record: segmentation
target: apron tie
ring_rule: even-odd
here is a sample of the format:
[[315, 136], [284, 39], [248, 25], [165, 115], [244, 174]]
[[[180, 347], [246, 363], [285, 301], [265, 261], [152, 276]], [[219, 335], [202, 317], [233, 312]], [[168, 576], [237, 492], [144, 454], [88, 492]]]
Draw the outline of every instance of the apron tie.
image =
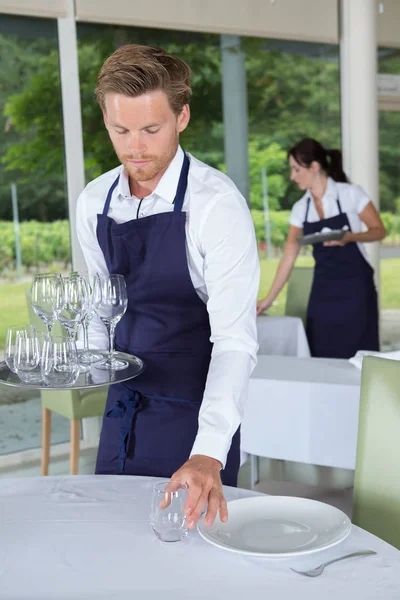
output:
[[130, 435], [132, 431], [134, 418], [137, 412], [143, 408], [143, 403], [140, 401], [145, 398], [165, 401], [184, 404], [198, 404], [185, 399], [155, 395], [148, 395], [144, 396], [139, 392], [124, 386], [127, 390], [120, 399], [116, 400], [114, 406], [106, 414], [107, 417], [116, 418], [122, 418], [120, 430], [120, 444], [118, 460], [118, 474], [123, 474], [128, 453], [130, 439]]
[[113, 408], [106, 413], [106, 416], [113, 418], [122, 418], [120, 430], [120, 444], [118, 462], [118, 473], [123, 474], [127, 457], [131, 430], [135, 414], [142, 408], [141, 399], [141, 394], [135, 390], [131, 390], [127, 388], [127, 390], [123, 396], [115, 402]]

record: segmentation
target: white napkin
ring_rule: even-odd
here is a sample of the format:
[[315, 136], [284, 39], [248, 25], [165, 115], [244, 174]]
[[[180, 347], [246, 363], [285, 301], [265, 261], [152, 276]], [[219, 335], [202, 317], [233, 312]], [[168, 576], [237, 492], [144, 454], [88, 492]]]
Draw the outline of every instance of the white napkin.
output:
[[349, 359], [349, 362], [355, 366], [360, 369], [362, 368], [362, 363], [364, 356], [376, 356], [382, 358], [390, 359], [395, 360], [400, 360], [400, 351], [384, 352], [362, 351], [358, 351], [355, 356]]

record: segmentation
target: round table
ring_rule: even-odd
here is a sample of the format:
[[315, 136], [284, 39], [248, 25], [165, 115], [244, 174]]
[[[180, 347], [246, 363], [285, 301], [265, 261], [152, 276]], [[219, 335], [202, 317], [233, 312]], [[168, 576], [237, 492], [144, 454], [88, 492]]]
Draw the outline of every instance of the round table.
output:
[[[313, 555], [288, 559], [273, 559], [253, 558], [222, 550], [205, 542], [196, 531], [192, 531], [184, 542], [173, 544], [162, 544], [155, 537], [149, 525], [149, 509], [152, 487], [157, 480], [143, 477], [103, 476], [68, 476], [10, 479], [1, 480], [0, 488], [0, 599], [59, 600], [129, 600], [227, 599], [261, 598], [286, 600], [353, 600], [358, 597], [367, 600], [397, 600], [400, 596], [400, 552], [376, 537], [353, 525], [352, 534], [340, 545]], [[290, 571], [288, 567], [309, 568], [329, 559], [360, 549], [371, 549], [378, 552], [378, 556], [344, 561], [328, 567], [322, 576], [316, 579], [302, 577]], [[225, 488], [226, 498], [230, 500], [253, 495], [249, 490]]]

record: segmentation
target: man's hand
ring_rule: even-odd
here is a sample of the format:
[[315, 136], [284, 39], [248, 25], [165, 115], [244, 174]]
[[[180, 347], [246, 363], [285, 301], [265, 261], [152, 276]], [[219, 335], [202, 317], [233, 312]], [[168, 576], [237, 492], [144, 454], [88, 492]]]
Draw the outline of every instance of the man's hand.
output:
[[171, 480], [178, 480], [187, 483], [189, 488], [188, 498], [184, 508], [187, 519], [187, 526], [190, 530], [194, 528], [207, 502], [208, 506], [205, 521], [206, 525], [211, 526], [215, 520], [218, 510], [222, 522], [226, 522], [228, 518], [227, 504], [223, 495], [222, 484], [220, 476], [221, 464], [218, 460], [202, 455], [193, 455], [181, 468], [172, 475]]

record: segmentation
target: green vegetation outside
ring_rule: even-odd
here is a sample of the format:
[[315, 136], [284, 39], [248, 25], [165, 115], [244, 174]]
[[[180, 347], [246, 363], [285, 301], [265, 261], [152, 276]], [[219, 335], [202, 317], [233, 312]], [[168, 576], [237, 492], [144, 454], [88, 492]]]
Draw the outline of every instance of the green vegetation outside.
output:
[[[30, 285], [29, 281], [24, 283], [1, 283], [0, 288], [0, 304], [2, 317], [0, 323], [0, 349], [4, 348], [6, 330], [9, 325], [28, 322], [28, 316], [25, 297], [25, 291]], [[400, 258], [386, 259], [381, 261], [381, 308], [386, 309], [400, 309], [400, 269]], [[272, 282], [279, 260], [261, 258], [261, 275], [260, 298], [266, 294]], [[284, 289], [269, 313], [275, 315], [283, 314], [286, 296], [286, 289]], [[308, 266], [313, 264], [313, 259], [309, 257], [299, 257], [296, 264], [300, 266]]]

